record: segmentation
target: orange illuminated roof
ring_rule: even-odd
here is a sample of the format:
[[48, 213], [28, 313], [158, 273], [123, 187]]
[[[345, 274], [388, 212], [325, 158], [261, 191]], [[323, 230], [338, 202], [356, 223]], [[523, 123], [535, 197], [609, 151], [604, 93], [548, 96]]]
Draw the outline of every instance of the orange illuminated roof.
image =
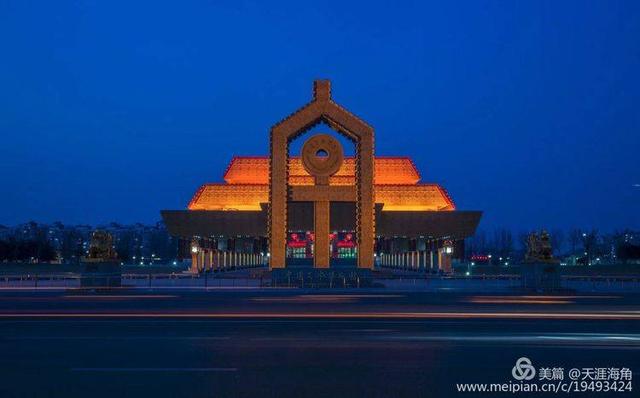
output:
[[192, 199], [188, 206], [189, 210], [261, 210], [260, 203], [268, 203], [268, 185], [238, 185], [209, 183], [201, 186]]
[[[455, 210], [455, 206], [445, 190], [437, 184], [419, 184], [415, 185], [378, 185], [374, 186], [375, 194], [375, 203], [383, 203], [382, 211], [442, 211]], [[212, 183], [201, 186], [187, 207], [191, 210], [234, 210], [243, 211], [252, 210], [257, 211], [261, 209], [260, 203], [267, 203], [269, 187], [265, 184], [236, 184]]]
[[[269, 203], [269, 157], [233, 157], [224, 175], [224, 183], [211, 183], [202, 185], [187, 206], [191, 210], [260, 211], [262, 203]], [[409, 157], [375, 157], [375, 177], [374, 186], [375, 202], [383, 204], [382, 211], [442, 211], [455, 210], [455, 205], [445, 190], [439, 184], [418, 184], [420, 175]], [[291, 157], [289, 168], [289, 184], [294, 185], [314, 185], [313, 178], [306, 172], [299, 157]], [[330, 178], [330, 185], [355, 185], [355, 158], [347, 157], [339, 171]]]
[[[420, 175], [409, 157], [375, 157], [374, 184], [379, 185], [416, 185], [420, 179]], [[269, 157], [234, 157], [230, 163], [223, 177], [225, 182], [229, 184], [268, 184], [269, 178]], [[351, 185], [355, 183], [355, 157], [346, 157], [342, 166], [338, 172], [330, 178], [330, 185]], [[290, 185], [313, 185], [313, 180], [303, 167], [300, 157], [290, 157], [289, 181]]]

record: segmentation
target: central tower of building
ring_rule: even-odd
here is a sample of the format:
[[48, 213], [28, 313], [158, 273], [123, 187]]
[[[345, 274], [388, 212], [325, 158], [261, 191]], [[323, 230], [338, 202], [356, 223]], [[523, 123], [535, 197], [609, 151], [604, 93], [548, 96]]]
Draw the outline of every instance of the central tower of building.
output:
[[[289, 202], [314, 202], [314, 227], [315, 231], [314, 266], [318, 268], [329, 267], [329, 206], [331, 202], [356, 202], [356, 218], [357, 264], [359, 268], [373, 268], [374, 258], [375, 221], [374, 174], [374, 131], [371, 126], [336, 103], [332, 100], [330, 82], [326, 80], [314, 81], [313, 100], [271, 128], [270, 137], [269, 201], [268, 232], [270, 255], [269, 264], [271, 269], [285, 267], [287, 235], [287, 210]], [[337, 132], [343, 135], [355, 144], [355, 183], [351, 185], [337, 186], [329, 185], [329, 178], [339, 170], [343, 160], [342, 148], [339, 142], [329, 135], [323, 134], [315, 135], [305, 142], [302, 153], [303, 168], [314, 178], [314, 185], [302, 186], [289, 184], [289, 146], [292, 141], [321, 122], [325, 123]]]

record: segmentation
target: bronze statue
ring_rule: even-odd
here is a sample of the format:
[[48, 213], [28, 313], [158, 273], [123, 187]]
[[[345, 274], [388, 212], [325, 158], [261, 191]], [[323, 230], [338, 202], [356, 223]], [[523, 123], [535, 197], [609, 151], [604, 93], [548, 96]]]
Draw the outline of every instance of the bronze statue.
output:
[[552, 249], [550, 241], [550, 236], [544, 229], [538, 235], [535, 231], [528, 235], [527, 244], [527, 252], [525, 256], [525, 262], [542, 262], [553, 263], [557, 261], [553, 258]]
[[105, 231], [97, 230], [93, 232], [89, 248], [89, 252], [85, 260], [91, 262], [112, 261], [117, 259], [117, 254], [113, 246], [113, 239], [111, 235]]

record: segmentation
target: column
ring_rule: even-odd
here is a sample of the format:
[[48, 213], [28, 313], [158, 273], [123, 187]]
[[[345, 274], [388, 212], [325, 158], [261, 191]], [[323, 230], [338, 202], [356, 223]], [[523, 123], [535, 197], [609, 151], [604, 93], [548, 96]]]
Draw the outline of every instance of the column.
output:
[[194, 249], [190, 249], [191, 251], [192, 262], [190, 270], [193, 273], [197, 273], [198, 271], [198, 252], [193, 250]]
[[203, 255], [202, 268], [205, 273], [208, 269], [209, 263], [208, 265], [209, 254], [209, 250], [208, 248], [204, 248], [202, 252]]
[[329, 217], [330, 201], [316, 201], [314, 204], [314, 231], [315, 235], [314, 258], [314, 268], [328, 268], [329, 266]]

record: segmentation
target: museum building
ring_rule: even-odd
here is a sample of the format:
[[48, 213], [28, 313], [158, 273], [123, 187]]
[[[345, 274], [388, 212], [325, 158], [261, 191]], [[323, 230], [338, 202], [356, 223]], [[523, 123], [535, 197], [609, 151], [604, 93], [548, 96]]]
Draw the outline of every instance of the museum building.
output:
[[[182, 256], [191, 257], [193, 272], [269, 264], [270, 269], [294, 267], [373, 269], [383, 267], [398, 267], [408, 269], [449, 272], [453, 260], [464, 255], [464, 240], [475, 232], [482, 212], [457, 210], [453, 201], [444, 188], [438, 184], [421, 182], [421, 175], [410, 158], [402, 156], [380, 157], [374, 155], [374, 132], [372, 127], [333, 101], [329, 80], [314, 81], [313, 100], [271, 128], [269, 156], [235, 156], [230, 162], [220, 183], [207, 183], [199, 187], [185, 210], [163, 210], [161, 214], [170, 234], [180, 238]], [[290, 155], [290, 143], [322, 123], [354, 144], [355, 156], [345, 156], [342, 144], [333, 135], [322, 133], [312, 134], [304, 143], [299, 156]]]

